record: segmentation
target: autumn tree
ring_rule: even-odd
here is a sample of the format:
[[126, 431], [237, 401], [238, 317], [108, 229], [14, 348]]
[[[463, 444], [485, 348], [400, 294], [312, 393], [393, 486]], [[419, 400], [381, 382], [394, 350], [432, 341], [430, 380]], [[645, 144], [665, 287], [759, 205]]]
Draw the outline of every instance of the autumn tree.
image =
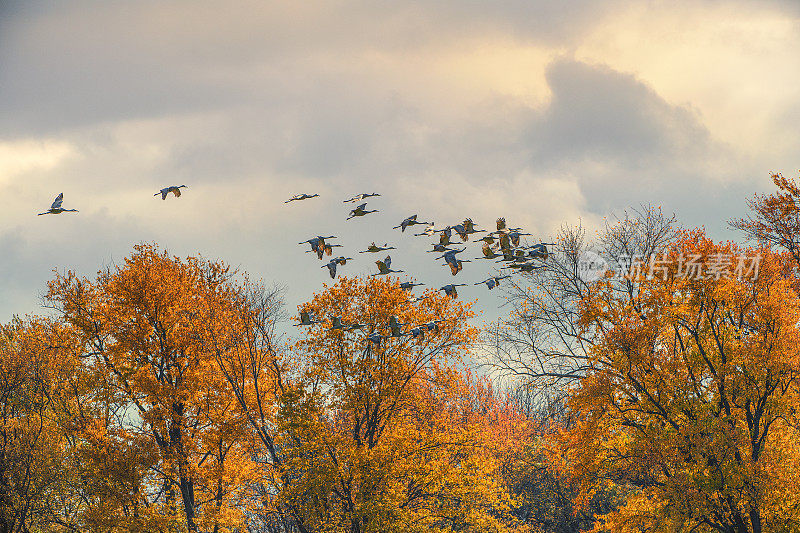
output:
[[[284, 433], [282, 445], [289, 455], [288, 465], [294, 480], [279, 498], [303, 509], [304, 522], [317, 531], [333, 532], [448, 531], [507, 531], [508, 499], [499, 480], [500, 455], [509, 439], [497, 429], [514, 426], [497, 422], [506, 412], [490, 400], [494, 396], [459, 369], [459, 360], [467, 354], [477, 334], [468, 324], [469, 306], [431, 291], [415, 304], [394, 280], [340, 278], [335, 285], [316, 295], [303, 309], [325, 321], [309, 328], [294, 349], [303, 365], [301, 384], [283, 402], [279, 416]], [[391, 336], [389, 326], [392, 316], [407, 328], [433, 323], [422, 335]], [[344, 328], [331, 328], [330, 317], [339, 317]], [[369, 335], [384, 335], [380, 342], [371, 342]]]
[[765, 246], [777, 246], [789, 252], [794, 262], [795, 266], [800, 265], [800, 221], [800, 188], [794, 179], [784, 177], [780, 174], [774, 174], [770, 177], [778, 190], [772, 194], [757, 194], [747, 202], [753, 213], [746, 217], [732, 221], [731, 226], [744, 232], [748, 238], [758, 242]]
[[76, 364], [76, 346], [69, 341], [75, 340], [63, 327], [42, 319], [22, 320], [15, 318], [10, 324], [0, 326], [0, 532], [7, 533], [46, 529], [66, 523], [70, 518], [77, 479], [74, 474], [76, 465], [72, 447], [63, 430], [60, 405], [60, 399]]
[[800, 527], [800, 469], [799, 428], [797, 419], [800, 303], [783, 271], [784, 256], [764, 250], [740, 248], [730, 243], [715, 244], [700, 231], [684, 233], [676, 247], [635, 274], [641, 291], [635, 302], [617, 292], [610, 281], [598, 281], [596, 291], [581, 304], [581, 326], [601, 333], [589, 353], [588, 370], [571, 395], [568, 406], [577, 415], [575, 426], [562, 432], [560, 440], [563, 469], [581, 483], [584, 502], [599, 488], [613, 486], [625, 495], [625, 505], [603, 517], [602, 529], [614, 531], [708, 531], [731, 532], [792, 531]]
[[[489, 355], [484, 364], [491, 374], [518, 385], [530, 401], [539, 401], [543, 405], [563, 398], [566, 387], [583, 376], [588, 367], [589, 353], [597, 339], [596, 332], [590, 327], [580, 327], [580, 302], [592, 295], [595, 280], [583, 271], [589, 258], [604, 260], [610, 274], [627, 269], [633, 261], [659, 254], [668, 247], [675, 237], [676, 225], [674, 217], [666, 216], [657, 206], [645, 205], [638, 209], [625, 212], [622, 217], [607, 221], [596, 239], [589, 238], [583, 226], [563, 226], [557, 234], [554, 247], [538, 269], [524, 274], [517, 280], [510, 280], [505, 290], [511, 309], [509, 317], [496, 323], [484, 336], [485, 350]], [[629, 277], [611, 276], [610, 282], [616, 294], [635, 305], [639, 295], [639, 281]]]
[[[94, 405], [103, 411], [77, 413], [75, 424], [84, 437], [86, 456], [99, 478], [113, 480], [112, 484], [101, 484], [87, 501], [96, 506], [93, 522], [98, 529], [218, 531], [241, 524], [246, 494], [256, 470], [250, 452], [247, 419], [217, 361], [221, 343], [236, 344], [231, 335], [242, 313], [241, 285], [229, 268], [219, 262], [171, 257], [152, 246], [140, 245], [122, 266], [105, 269], [92, 281], [69, 272], [51, 281], [47, 301], [61, 313], [61, 319], [78, 333], [86, 366], [95, 371]], [[117, 498], [103, 497], [103, 490], [125, 495]], [[108, 509], [109, 501], [118, 507]]]

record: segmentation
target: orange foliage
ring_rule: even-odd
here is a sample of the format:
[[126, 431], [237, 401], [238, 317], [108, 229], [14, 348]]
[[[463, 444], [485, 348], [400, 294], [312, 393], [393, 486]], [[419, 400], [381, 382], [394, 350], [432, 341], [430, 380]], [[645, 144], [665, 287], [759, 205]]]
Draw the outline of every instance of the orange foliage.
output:
[[[795, 410], [798, 406], [797, 378], [800, 360], [800, 303], [784, 273], [785, 257], [765, 250], [741, 249], [731, 243], [715, 244], [700, 231], [686, 232], [668, 258], [662, 275], [638, 277], [642, 288], [636, 300], [628, 302], [613, 291], [609, 282], [601, 280], [594, 295], [583, 302], [582, 325], [594, 325], [601, 334], [591, 353], [590, 370], [571, 395], [570, 406], [579, 416], [575, 427], [561, 432], [562, 469], [583, 482], [582, 500], [586, 501], [595, 491], [612, 486], [628, 494], [626, 506], [605, 516], [600, 529], [616, 531], [775, 531], [800, 527], [800, 503], [795, 496], [800, 485], [799, 434]], [[678, 259], [696, 254], [706, 264], [724, 255], [762, 254], [759, 276], [695, 278], [681, 275]]]

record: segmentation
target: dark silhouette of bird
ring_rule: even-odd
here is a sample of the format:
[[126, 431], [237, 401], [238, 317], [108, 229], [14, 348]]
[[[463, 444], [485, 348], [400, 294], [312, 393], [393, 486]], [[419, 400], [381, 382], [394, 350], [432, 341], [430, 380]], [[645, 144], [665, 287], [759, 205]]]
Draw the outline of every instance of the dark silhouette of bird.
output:
[[430, 321], [424, 324], [421, 324], [419, 327], [427, 329], [429, 331], [438, 332], [439, 330], [439, 323], [443, 322], [445, 320], [441, 319], [436, 320]]
[[460, 253], [466, 250], [466, 248], [456, 250], [456, 249], [446, 251], [443, 255], [436, 259], [445, 258], [446, 264], [450, 267], [452, 275], [455, 276], [463, 267], [463, 262], [471, 262], [468, 260], [460, 260], [456, 258], [456, 254]]
[[416, 283], [408, 281], [400, 283], [400, 288], [404, 290], [411, 290], [416, 286], [420, 286], [425, 284], [423, 283]]
[[489, 242], [483, 242], [482, 247], [482, 257], [476, 258], [474, 259], [493, 259], [504, 256], [502, 254], [497, 254], [496, 252], [499, 246], [496, 244], [492, 246]]
[[350, 216], [345, 220], [350, 220], [351, 218], [364, 216], [367, 214], [376, 212], [379, 210], [365, 210], [366, 204], [367, 203], [363, 203], [358, 206], [354, 209], [350, 211]]
[[505, 279], [511, 277], [510, 275], [505, 275], [503, 276], [494, 276], [490, 277], [483, 281], [473, 284], [476, 285], [485, 284], [490, 291], [495, 287], [500, 285], [500, 280]]
[[379, 274], [373, 274], [373, 276], [384, 275], [391, 273], [401, 273], [405, 271], [401, 270], [393, 270], [389, 267], [391, 267], [391, 258], [388, 254], [385, 259], [381, 262], [380, 260], [375, 262], [379, 270]]
[[407, 227], [413, 225], [425, 225], [432, 226], [434, 223], [425, 222], [421, 222], [417, 221], [417, 215], [415, 214], [410, 216], [402, 221], [399, 225], [392, 228], [392, 229], [396, 229], [400, 228], [403, 233]]
[[162, 189], [158, 192], [153, 195], [158, 197], [159, 193], [162, 197], [162, 200], [165, 200], [167, 196], [170, 192], [174, 194], [175, 197], [180, 197], [181, 193], [180, 188], [189, 188], [185, 185], [176, 186], [172, 186], [166, 187]]
[[366, 337], [368, 340], [376, 345], [379, 345], [381, 341], [387, 337], [383, 336], [376, 332], [372, 333]]
[[377, 246], [373, 241], [370, 246], [368, 246], [366, 250], [358, 252], [361, 253], [374, 253], [388, 250], [392, 249], [396, 249], [396, 248], [385, 243], [381, 246]]
[[323, 322], [320, 320], [313, 319], [311, 313], [307, 311], [300, 311], [300, 322], [294, 326], [304, 326], [316, 324]]
[[78, 212], [78, 209], [66, 209], [62, 208], [63, 196], [63, 191], [55, 199], [48, 210], [37, 215], [38, 216], [49, 214], [59, 214], [65, 212]]
[[389, 336], [393, 338], [398, 338], [404, 336], [402, 332], [402, 326], [407, 325], [398, 321], [398, 316], [392, 315], [389, 320], [390, 335]]
[[330, 329], [335, 330], [342, 330], [346, 327], [348, 327], [346, 325], [342, 323], [341, 319], [339, 316], [335, 316], [331, 318], [331, 325]]
[[419, 338], [420, 340], [424, 339], [424, 334], [425, 330], [418, 326], [413, 328], [412, 327], [409, 331], [410, 336], [411, 335], [413, 339], [417, 339]]
[[528, 256], [534, 259], [538, 259], [545, 260], [549, 257], [549, 252], [546, 246], [555, 246], [555, 243], [539, 243], [528, 247]]
[[440, 288], [439, 290], [444, 291], [446, 296], [453, 298], [457, 298], [458, 294], [456, 288], [460, 286], [466, 286], [466, 284], [449, 284]]
[[526, 262], [522, 263], [513, 263], [504, 268], [518, 269], [521, 272], [531, 272], [537, 269], [544, 268], [545, 265], [538, 264], [531, 262]]
[[318, 254], [319, 259], [322, 259], [322, 256], [325, 251], [326, 244], [325, 241], [327, 239], [333, 239], [337, 236], [329, 236], [325, 237], [321, 236], [317, 236], [310, 239], [303, 241], [297, 244], [310, 244], [311, 250]]
[[303, 193], [304, 194], [299, 194], [292, 197], [284, 202], [285, 203], [289, 203], [293, 201], [299, 201], [319, 196], [319, 194], [311, 194], [311, 195]]
[[378, 193], [362, 193], [355, 196], [350, 199], [343, 201], [343, 203], [345, 203], [359, 201], [363, 200], [370, 197], [382, 196]]

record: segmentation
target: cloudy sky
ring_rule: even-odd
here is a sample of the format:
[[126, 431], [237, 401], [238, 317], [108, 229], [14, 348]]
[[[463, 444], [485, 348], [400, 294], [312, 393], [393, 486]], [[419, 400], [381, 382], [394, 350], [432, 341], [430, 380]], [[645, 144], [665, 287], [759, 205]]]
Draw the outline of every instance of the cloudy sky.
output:
[[[120, 262], [137, 242], [155, 242], [178, 255], [199, 254], [224, 260], [267, 282], [284, 285], [290, 310], [329, 280], [317, 260], [295, 243], [318, 234], [336, 234], [350, 256], [373, 240], [398, 245], [393, 264], [436, 288], [452, 277], [426, 253], [427, 241], [389, 229], [411, 213], [445, 226], [470, 216], [486, 228], [498, 215], [546, 240], [563, 222], [597, 227], [605, 216], [642, 203], [655, 202], [687, 225], [704, 225], [716, 238], [728, 238], [725, 221], [746, 212], [745, 198], [769, 188], [771, 171], [796, 178], [800, 162], [800, 5], [797, 1], [691, 0], [682, 1], [542, 0], [469, 1], [465, 0], [292, 2], [172, 0], [72, 0], [64, 2], [0, 0], [0, 322], [16, 314], [41, 313], [40, 298], [54, 269], [91, 274], [106, 265]], [[381, 212], [346, 222], [346, 197], [374, 190], [384, 195], [368, 203]], [[38, 217], [63, 190], [65, 207], [79, 208], [80, 213]], [[372, 272], [374, 256], [363, 254], [341, 270], [351, 274]], [[153, 198], [154, 191], [171, 184], [189, 184], [180, 200]], [[488, 270], [475, 262], [458, 275], [468, 282], [480, 281]], [[285, 205], [282, 201], [299, 192], [319, 192], [321, 198]], [[476, 287], [461, 292], [465, 298], [485, 297]]]

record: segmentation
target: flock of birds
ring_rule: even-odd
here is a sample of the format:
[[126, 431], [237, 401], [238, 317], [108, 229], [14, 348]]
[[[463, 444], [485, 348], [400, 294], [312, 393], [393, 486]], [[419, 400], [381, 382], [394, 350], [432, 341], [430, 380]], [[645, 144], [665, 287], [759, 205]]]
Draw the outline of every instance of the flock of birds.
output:
[[[530, 272], [542, 268], [549, 255], [548, 247], [555, 244], [541, 242], [531, 245], [522, 244], [521, 237], [533, 235], [523, 232], [522, 228], [508, 227], [504, 218], [496, 219], [496, 229], [492, 231], [477, 228], [470, 217], [457, 224], [436, 228], [433, 222], [420, 221], [415, 214], [406, 218], [392, 229], [399, 229], [404, 233], [410, 226], [426, 226], [420, 233], [413, 233], [417, 237], [431, 237], [436, 239], [428, 253], [441, 253], [435, 259], [442, 259], [454, 277], [463, 270], [464, 263], [483, 260], [493, 260], [497, 263], [506, 263], [503, 269], [520, 272]], [[315, 254], [320, 261], [326, 256], [332, 258], [320, 268], [327, 268], [332, 279], [336, 277], [338, 267], [345, 265], [354, 258], [342, 256], [333, 257], [333, 249], [342, 246], [328, 241], [338, 238], [334, 235], [324, 236], [318, 235], [297, 244], [311, 246], [306, 252]], [[425, 332], [438, 331], [440, 320], [416, 325], [399, 323], [397, 316], [390, 316], [389, 335], [380, 335], [371, 324], [373, 332], [366, 338], [377, 345], [384, 339], [411, 336], [416, 339], [424, 338]], [[466, 246], [459, 248], [455, 246], [459, 238], [462, 243], [469, 241], [472, 235], [481, 243], [481, 256], [473, 259], [462, 259], [459, 255], [467, 250]], [[392, 258], [388, 253], [385, 258], [375, 261], [378, 271], [370, 276], [381, 276], [406, 271], [392, 269]], [[344, 324], [338, 316], [330, 317], [330, 329], [349, 331], [365, 328], [368, 324]], [[501, 280], [511, 277], [511, 273], [491, 276], [472, 285], [485, 285], [490, 290], [500, 285]], [[365, 201], [350, 210], [347, 220], [377, 212], [377, 209], [368, 209]], [[301, 311], [299, 327], [328, 322], [326, 320], [313, 317], [308, 311]], [[379, 253], [397, 249], [387, 243], [380, 245], [373, 242], [366, 248], [357, 253]], [[448, 297], [458, 298], [457, 288], [469, 285], [465, 283], [451, 283], [438, 288]], [[377, 193], [362, 193], [343, 202], [353, 203], [381, 195]], [[318, 194], [298, 194], [284, 202], [288, 203], [318, 197]], [[400, 284], [402, 289], [410, 291], [416, 286], [425, 284], [407, 281]], [[408, 303], [416, 303], [426, 297], [409, 297]], [[402, 330], [403, 326], [409, 326], [406, 332]]]
[[[463, 270], [464, 263], [482, 260], [493, 260], [498, 263], [506, 263], [503, 269], [521, 272], [530, 272], [542, 268], [549, 255], [548, 247], [555, 244], [541, 242], [531, 245], [521, 244], [521, 237], [532, 235], [519, 228], [508, 227], [504, 218], [497, 218], [495, 231], [490, 231], [476, 228], [472, 219], [467, 218], [458, 224], [437, 228], [433, 222], [419, 221], [416, 214], [408, 217], [394, 227], [404, 233], [410, 226], [425, 226], [424, 230], [413, 235], [419, 237], [431, 237], [436, 239], [428, 253], [440, 253], [435, 259], [442, 259], [454, 277]], [[343, 324], [340, 317], [331, 317], [330, 329], [347, 331], [360, 330], [368, 326], [373, 331], [366, 339], [378, 345], [383, 339], [410, 336], [416, 339], [423, 339], [426, 332], [438, 331], [441, 319], [417, 325], [399, 323], [397, 316], [391, 316], [389, 323], [389, 334], [381, 335], [375, 331], [375, 325], [361, 324]], [[319, 260], [333, 256], [333, 249], [343, 245], [329, 243], [337, 236], [321, 236], [317, 235], [298, 244], [311, 246], [306, 252], [316, 254]], [[466, 246], [459, 248], [455, 247], [458, 238], [463, 244], [479, 234], [484, 234], [474, 242], [481, 242], [481, 256], [473, 259], [462, 259], [459, 255], [467, 250]], [[392, 269], [392, 258], [388, 253], [385, 258], [375, 261], [378, 271], [371, 276], [381, 276], [405, 271]], [[353, 257], [338, 256], [331, 259], [320, 268], [328, 268], [331, 279], [336, 277], [338, 267], [346, 265]], [[48, 210], [37, 215], [59, 214], [78, 210], [63, 208], [63, 193], [59, 193]], [[377, 212], [377, 209], [368, 209], [365, 201], [350, 210], [347, 220]], [[500, 285], [501, 280], [511, 277], [509, 274], [491, 276], [472, 285], [485, 285], [490, 290]], [[154, 194], [166, 200], [170, 193], [179, 198], [185, 185], [171, 185]], [[450, 283], [439, 288], [447, 297], [458, 298], [457, 287], [467, 286], [467, 283]], [[379, 246], [374, 242], [358, 253], [379, 253], [396, 249], [387, 243]], [[327, 322], [312, 316], [306, 311], [301, 311], [299, 327]], [[353, 203], [381, 195], [377, 193], [362, 193], [343, 202]], [[301, 201], [320, 196], [318, 194], [298, 194], [283, 203]], [[407, 281], [400, 284], [401, 288], [408, 291], [423, 284]], [[425, 298], [411, 296], [407, 303], [415, 303]], [[403, 326], [411, 326], [404, 332]]]

